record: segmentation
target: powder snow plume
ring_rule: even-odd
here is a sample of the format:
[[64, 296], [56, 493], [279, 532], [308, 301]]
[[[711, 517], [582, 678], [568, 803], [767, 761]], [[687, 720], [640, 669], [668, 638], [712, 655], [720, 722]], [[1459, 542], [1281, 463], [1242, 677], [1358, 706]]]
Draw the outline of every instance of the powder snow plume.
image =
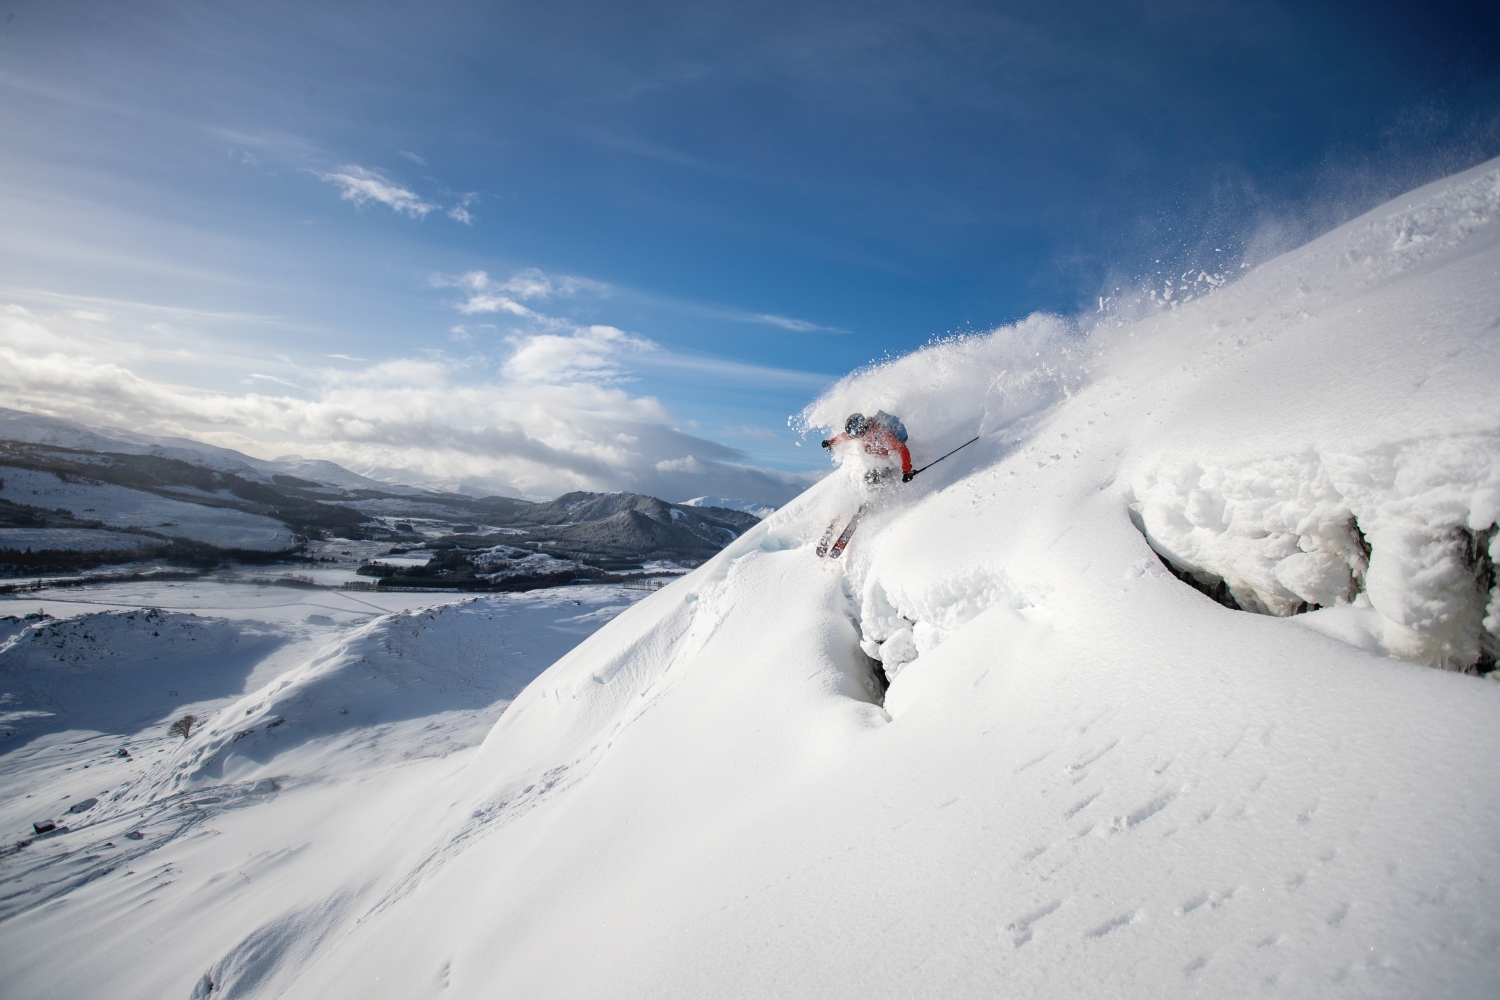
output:
[[955, 444], [974, 434], [988, 434], [1054, 404], [1082, 384], [1088, 374], [1088, 362], [1095, 350], [1075, 325], [1054, 315], [1036, 314], [1020, 322], [981, 334], [967, 334], [939, 340], [913, 353], [877, 363], [844, 377], [799, 414], [793, 421], [805, 433], [814, 429], [839, 429], [850, 412], [884, 410], [901, 416], [908, 426], [921, 428], [924, 437], [934, 441], [953, 439]]

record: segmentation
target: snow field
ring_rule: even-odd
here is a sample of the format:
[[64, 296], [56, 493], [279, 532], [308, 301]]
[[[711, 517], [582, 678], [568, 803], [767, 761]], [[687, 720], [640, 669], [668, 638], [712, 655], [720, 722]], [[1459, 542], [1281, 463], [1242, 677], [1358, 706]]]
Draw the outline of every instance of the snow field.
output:
[[19, 552], [32, 551], [132, 551], [153, 549], [163, 545], [161, 539], [134, 533], [83, 528], [0, 528], [0, 551], [11, 550]]
[[[41, 988], [68, 967], [87, 979], [121, 977], [119, 995], [186, 995], [193, 989], [139, 987], [175, 977], [174, 955], [221, 954], [238, 940], [248, 913], [272, 914], [301, 892], [333, 892], [356, 859], [375, 856], [382, 844], [367, 835], [405, 813], [483, 737], [512, 696], [549, 662], [642, 595], [607, 586], [468, 599], [438, 594], [436, 605], [338, 626], [331, 616], [289, 608], [281, 621], [231, 621], [149, 610], [98, 612], [60, 620], [10, 622], [0, 646], [0, 707], [41, 704], [50, 714], [0, 724], [12, 736], [0, 742], [0, 817], [12, 845], [24, 835], [34, 843], [0, 854], [0, 920], [9, 921], [4, 967]], [[187, 712], [200, 720], [187, 740], [166, 735], [167, 724]], [[33, 837], [30, 822], [52, 818], [68, 832]], [[67, 943], [78, 932], [94, 941], [81, 960]], [[151, 948], [136, 933], [175, 944]], [[90, 799], [94, 803], [75, 815], [69, 805]]]
[[[272, 552], [293, 548], [296, 542], [290, 529], [277, 520], [228, 508], [207, 506], [167, 498], [106, 483], [86, 481], [71, 477], [66, 481], [53, 473], [0, 465], [0, 498], [19, 504], [50, 509], [64, 508], [79, 518], [103, 522], [112, 527], [141, 529], [170, 537], [183, 538], [225, 548]], [[12, 531], [42, 531], [47, 529], [12, 529]], [[26, 543], [35, 550], [40, 544]]]

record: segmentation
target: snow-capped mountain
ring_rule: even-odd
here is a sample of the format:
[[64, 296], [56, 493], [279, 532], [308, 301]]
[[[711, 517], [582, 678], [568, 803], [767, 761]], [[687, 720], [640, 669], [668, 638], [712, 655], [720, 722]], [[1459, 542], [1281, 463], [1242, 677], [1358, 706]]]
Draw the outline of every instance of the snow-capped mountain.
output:
[[777, 508], [767, 504], [751, 501], [711, 496], [704, 496], [683, 501], [681, 506], [696, 507], [715, 507], [749, 513], [763, 519], [773, 513]]
[[[618, 566], [659, 559], [696, 566], [756, 522], [738, 510], [672, 504], [637, 494], [571, 493], [551, 501], [535, 502], [500, 496], [477, 497], [374, 482], [330, 462], [288, 456], [271, 462], [185, 440], [150, 438], [124, 431], [89, 428], [45, 416], [0, 409], [0, 577], [70, 572], [108, 562], [136, 565], [147, 560], [204, 563], [227, 554], [264, 556], [296, 550], [305, 538], [383, 539], [479, 552], [459, 562], [521, 556], [529, 567], [506, 587], [602, 578]], [[386, 583], [429, 587], [455, 584], [452, 572], [413, 572], [410, 578]], [[483, 589], [495, 582], [464, 567], [462, 586]]]
[[[443, 705], [426, 686], [463, 680], [388, 656], [414, 627], [367, 632], [221, 706], [114, 788], [92, 824], [7, 857], [16, 889], [53, 902], [13, 911], [0, 947], [16, 994], [284, 997], [548, 996], [631, 997], [1105, 996], [1490, 997], [1500, 981], [1500, 809], [1491, 764], [1500, 754], [1500, 686], [1489, 678], [1500, 632], [1493, 565], [1500, 494], [1500, 161], [1408, 194], [1202, 298], [1091, 334], [1050, 317], [935, 345], [842, 381], [804, 414], [810, 426], [833, 426], [852, 410], [900, 413], [918, 466], [977, 434], [980, 441], [914, 480], [871, 494], [853, 462], [746, 532], [704, 566], [623, 612], [520, 690], [478, 748], [440, 749]], [[372, 688], [387, 715], [386, 686], [409, 682], [437, 706], [426, 724], [362, 730], [336, 721], [350, 690], [317, 680], [335, 669]], [[164, 844], [111, 868], [106, 847], [148, 827]], [[817, 557], [817, 540], [866, 508], [842, 560]], [[204, 835], [170, 835], [165, 817], [216, 809]], [[476, 619], [453, 633], [483, 650], [486, 625]], [[75, 880], [67, 893], [42, 893], [55, 870]]]
[[430, 492], [422, 488], [379, 481], [356, 474], [332, 462], [292, 455], [270, 460], [259, 459], [237, 451], [187, 439], [145, 435], [119, 428], [87, 427], [71, 420], [0, 407], [0, 441], [48, 446], [84, 452], [153, 456], [232, 474], [257, 483], [274, 484], [276, 476], [292, 476], [314, 484], [397, 495], [424, 496]]

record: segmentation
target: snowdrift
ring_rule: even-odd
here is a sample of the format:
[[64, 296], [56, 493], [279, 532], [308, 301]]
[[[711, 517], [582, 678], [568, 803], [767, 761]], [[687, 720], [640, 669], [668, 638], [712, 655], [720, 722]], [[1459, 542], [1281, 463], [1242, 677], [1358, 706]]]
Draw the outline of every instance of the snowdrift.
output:
[[[977, 433], [981, 441], [876, 501], [842, 561], [818, 560], [812, 546], [830, 522], [868, 498], [854, 469], [832, 476], [762, 522], [697, 571], [637, 604], [553, 665], [516, 697], [477, 750], [434, 783], [389, 786], [378, 829], [313, 877], [251, 907], [199, 875], [225, 946], [163, 947], [153, 995], [246, 997], [1271, 996], [1494, 997], [1500, 984], [1500, 805], [1492, 773], [1500, 748], [1500, 686], [1487, 677], [1498, 631], [1493, 569], [1500, 425], [1500, 164], [1491, 163], [1399, 199], [1207, 296], [1133, 323], [1092, 331], [1050, 317], [930, 348], [847, 378], [803, 415], [809, 427], [837, 425], [850, 410], [900, 413], [919, 465]], [[74, 919], [61, 907], [6, 928], [25, 984], [114, 983], [106, 958], [91, 957], [55, 979]], [[238, 869], [253, 882], [312, 863], [265, 853]], [[112, 928], [96, 955], [127, 949], [131, 934]]]

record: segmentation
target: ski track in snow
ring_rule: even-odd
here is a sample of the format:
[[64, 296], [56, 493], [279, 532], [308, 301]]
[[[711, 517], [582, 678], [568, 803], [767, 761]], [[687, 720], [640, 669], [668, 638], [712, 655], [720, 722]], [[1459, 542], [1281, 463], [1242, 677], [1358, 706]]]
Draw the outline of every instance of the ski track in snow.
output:
[[[1500, 303], [1500, 166], [1489, 164], [1403, 197], [1203, 298], [1084, 340], [1065, 322], [1041, 316], [987, 336], [940, 344], [843, 380], [804, 415], [809, 426], [835, 426], [852, 409], [900, 413], [919, 465], [978, 432], [982, 440], [911, 483], [870, 498], [854, 462], [767, 518], [700, 569], [623, 611], [600, 595], [570, 615], [555, 591], [317, 628], [202, 620], [224, 653], [279, 641], [228, 670], [241, 680], [166, 706], [129, 739], [134, 762], [104, 757], [124, 736], [62, 729], [70, 688], [15, 683], [14, 727], [31, 741], [5, 755], [9, 829], [36, 812], [16, 794], [98, 798], [73, 829], [0, 858], [0, 956], [17, 992], [201, 997], [650, 996], [1087, 996], [1492, 997], [1500, 983], [1500, 808], [1491, 771], [1500, 748], [1500, 683], [1476, 675], [1499, 632], [1488, 548], [1500, 509], [1496, 324]], [[19, 676], [50, 655], [57, 679], [109, 671], [112, 662], [79, 637], [53, 648], [16, 627], [0, 663]], [[830, 520], [874, 499], [841, 562], [812, 553]], [[114, 614], [45, 627], [72, 636], [138, 626]], [[205, 721], [185, 741], [164, 736], [172, 716], [201, 704]], [[553, 662], [510, 671], [504, 655], [518, 648]], [[1226, 608], [1169, 572], [1167, 564], [1239, 606]], [[101, 716], [143, 719], [124, 697]]]

